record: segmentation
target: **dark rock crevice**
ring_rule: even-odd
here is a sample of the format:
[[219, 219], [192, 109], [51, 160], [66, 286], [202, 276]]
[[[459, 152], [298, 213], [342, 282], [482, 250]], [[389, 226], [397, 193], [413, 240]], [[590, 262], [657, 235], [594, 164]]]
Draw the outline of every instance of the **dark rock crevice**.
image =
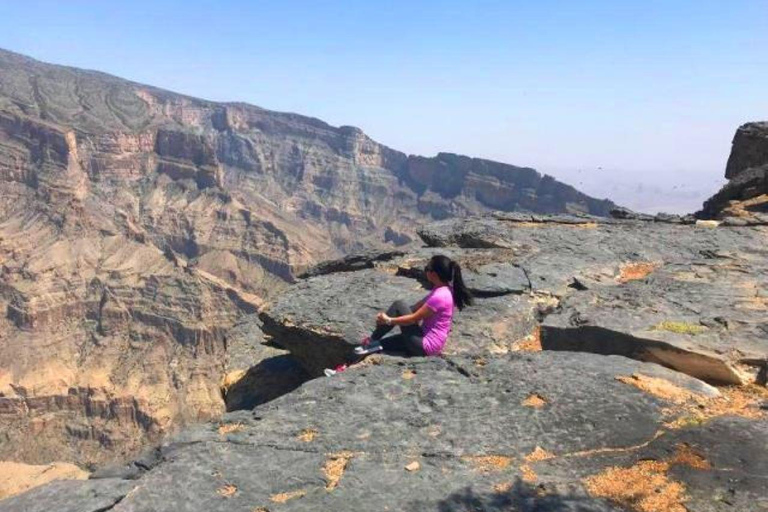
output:
[[733, 367], [721, 359], [682, 349], [660, 341], [633, 336], [622, 332], [594, 326], [584, 325], [565, 328], [550, 326], [544, 324], [541, 329], [541, 339], [542, 349], [547, 350], [585, 352], [606, 355], [619, 355], [640, 361], [653, 362], [710, 383], [721, 385], [733, 385], [743, 383], [743, 377], [736, 372]]
[[249, 368], [243, 376], [223, 392], [223, 397], [228, 412], [245, 409], [250, 409], [291, 392], [310, 379], [309, 375], [292, 355], [285, 354], [268, 358]]

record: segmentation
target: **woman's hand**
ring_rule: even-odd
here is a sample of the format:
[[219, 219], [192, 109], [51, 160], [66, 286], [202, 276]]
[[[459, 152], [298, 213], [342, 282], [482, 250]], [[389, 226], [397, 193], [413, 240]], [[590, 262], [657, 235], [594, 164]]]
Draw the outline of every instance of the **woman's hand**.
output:
[[391, 319], [386, 313], [382, 312], [381, 312], [376, 316], [376, 321], [377, 325], [390, 325], [391, 323]]

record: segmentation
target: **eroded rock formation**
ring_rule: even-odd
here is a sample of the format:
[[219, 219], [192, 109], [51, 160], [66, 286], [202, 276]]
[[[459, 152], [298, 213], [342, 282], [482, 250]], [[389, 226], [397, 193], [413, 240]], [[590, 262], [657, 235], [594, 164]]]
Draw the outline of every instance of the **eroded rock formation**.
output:
[[725, 176], [729, 181], [722, 189], [705, 203], [702, 210], [696, 214], [702, 218], [723, 220], [727, 225], [768, 225], [768, 122], [760, 123], [748, 123], [740, 127], [734, 136], [732, 150], [727, 164]]

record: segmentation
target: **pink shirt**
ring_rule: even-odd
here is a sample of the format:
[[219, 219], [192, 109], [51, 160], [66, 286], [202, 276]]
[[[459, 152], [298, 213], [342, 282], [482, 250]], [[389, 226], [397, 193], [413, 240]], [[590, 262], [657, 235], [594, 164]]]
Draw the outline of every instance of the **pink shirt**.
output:
[[425, 299], [425, 305], [433, 312], [432, 316], [425, 319], [422, 324], [423, 338], [423, 347], [425, 354], [429, 356], [440, 354], [450, 333], [454, 306], [453, 295], [450, 286], [442, 286], [433, 289]]

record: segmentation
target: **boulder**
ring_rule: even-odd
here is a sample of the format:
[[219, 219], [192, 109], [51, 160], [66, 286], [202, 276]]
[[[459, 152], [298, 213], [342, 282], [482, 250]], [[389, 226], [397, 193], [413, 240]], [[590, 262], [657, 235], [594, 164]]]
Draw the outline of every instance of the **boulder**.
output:
[[345, 272], [373, 268], [377, 263], [389, 261], [405, 254], [403, 251], [369, 251], [347, 255], [340, 259], [335, 259], [322, 262], [302, 273], [297, 278], [304, 279], [332, 273]]
[[701, 211], [696, 214], [702, 218], [713, 218], [722, 219], [727, 225], [768, 225], [768, 164], [744, 170], [722, 187], [720, 191], [705, 202]]

